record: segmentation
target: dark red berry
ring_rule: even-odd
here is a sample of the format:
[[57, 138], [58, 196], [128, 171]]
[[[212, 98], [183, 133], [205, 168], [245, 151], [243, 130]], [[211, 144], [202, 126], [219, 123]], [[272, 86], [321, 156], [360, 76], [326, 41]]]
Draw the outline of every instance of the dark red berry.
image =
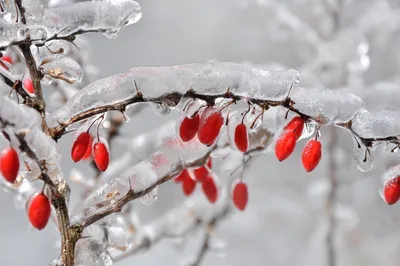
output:
[[93, 154], [94, 160], [99, 170], [104, 171], [106, 171], [108, 167], [109, 163], [109, 155], [108, 150], [105, 144], [101, 142], [97, 142], [94, 146], [93, 150]]
[[295, 135], [296, 134], [298, 140], [301, 136], [303, 131], [304, 125], [304, 119], [300, 117], [296, 116], [298, 117], [294, 117], [284, 128], [284, 131], [294, 131]]
[[283, 132], [283, 133], [278, 139], [275, 146], [275, 154], [278, 160], [282, 161], [288, 158], [294, 150], [296, 145], [297, 138], [296, 134], [292, 131], [286, 131], [288, 132]]
[[391, 180], [390, 180], [385, 184], [383, 193], [385, 201], [387, 202], [387, 204], [391, 205], [395, 203], [399, 200], [400, 196], [400, 176], [397, 176], [397, 177]]
[[224, 120], [222, 116], [220, 111], [216, 108], [212, 107], [209, 107], [205, 109], [205, 110], [202, 114], [200, 120], [198, 132], [198, 137], [200, 142], [204, 144], [209, 146], [213, 144], [216, 140], [220, 132], [220, 130], [224, 122]]
[[10, 147], [3, 150], [2, 151], [0, 155], [0, 171], [4, 178], [9, 182], [13, 183], [16, 179], [18, 175], [20, 163], [19, 165], [19, 161], [18, 155], [17, 153], [13, 148]]
[[185, 117], [182, 121], [180, 125], [179, 132], [180, 138], [183, 140], [181, 141], [187, 142], [191, 140], [196, 136], [198, 129], [200, 120], [200, 116], [198, 115], [197, 115], [193, 118], [191, 118]]
[[246, 208], [248, 200], [248, 193], [247, 186], [246, 184], [242, 182], [238, 182], [235, 186], [232, 192], [232, 197], [234, 205], [240, 210], [242, 211]]
[[311, 139], [306, 145], [303, 151], [302, 156], [302, 162], [304, 167], [307, 172], [310, 172], [315, 169], [315, 168], [318, 164], [321, 158], [321, 141]]
[[188, 172], [183, 176], [182, 185], [182, 189], [185, 195], [187, 196], [191, 195], [194, 191], [196, 187], [196, 181], [191, 178]]
[[28, 203], [28, 209], [27, 207], [28, 216], [29, 220], [33, 227], [39, 230], [42, 230], [47, 224], [50, 217], [51, 211], [51, 207], [48, 199], [46, 195], [41, 192], [33, 195], [31, 197]]
[[243, 152], [243, 153], [247, 151], [248, 147], [248, 137], [247, 130], [246, 126], [242, 123], [236, 126], [234, 140], [235, 144], [239, 151]]
[[78, 137], [73, 144], [71, 151], [71, 157], [74, 162], [77, 162], [81, 160], [85, 155], [89, 145], [90, 141], [90, 134], [86, 132], [82, 132]]
[[217, 200], [218, 194], [218, 190], [214, 180], [211, 176], [208, 176], [204, 182], [202, 184], [202, 189], [204, 193], [207, 198], [211, 203], [215, 203]]

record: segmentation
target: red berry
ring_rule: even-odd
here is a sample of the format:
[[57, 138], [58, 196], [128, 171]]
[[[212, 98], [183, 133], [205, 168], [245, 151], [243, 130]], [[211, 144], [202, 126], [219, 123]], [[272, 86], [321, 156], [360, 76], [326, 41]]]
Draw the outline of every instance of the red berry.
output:
[[200, 182], [204, 182], [207, 178], [209, 173], [206, 167], [202, 166], [202, 167], [194, 169], [194, 175], [196, 180]]
[[215, 203], [217, 201], [218, 191], [217, 187], [212, 177], [210, 176], [208, 176], [204, 182], [202, 184], [202, 189], [204, 193], [207, 198], [211, 203]]
[[186, 175], [190, 177], [187, 169], [184, 169], [179, 175], [174, 178], [174, 182], [177, 183], [183, 182], [183, 181], [186, 177]]
[[210, 156], [207, 162], [207, 165], [209, 169], [212, 169], [212, 160]]
[[11, 147], [3, 150], [0, 155], [0, 171], [4, 178], [9, 182], [13, 183], [16, 179], [18, 174], [19, 168], [19, 160], [17, 152], [12, 148]]
[[35, 93], [33, 83], [31, 79], [26, 79], [23, 81], [23, 85], [26, 90], [27, 91], [32, 94], [34, 94]]
[[236, 146], [237, 147], [239, 151], [243, 152], [243, 153], [247, 151], [248, 147], [248, 139], [247, 130], [246, 126], [242, 123], [236, 126], [234, 139]]
[[88, 148], [88, 146], [90, 142], [90, 134], [86, 132], [82, 132], [78, 137], [73, 144], [71, 151], [71, 157], [74, 162], [77, 162], [81, 160], [85, 155]]
[[243, 211], [246, 207], [248, 200], [248, 193], [247, 186], [246, 184], [242, 182], [238, 182], [235, 186], [232, 193], [232, 197], [234, 205], [240, 210]]
[[8, 64], [12, 64], [12, 60], [10, 56], [4, 56], [0, 58], [1, 60], [10, 63]]
[[389, 181], [385, 184], [383, 193], [385, 201], [390, 205], [394, 204], [395, 203], [399, 200], [400, 196], [400, 176], [397, 176], [397, 177]]
[[183, 177], [182, 180], [182, 189], [185, 195], [187, 196], [191, 195], [194, 191], [196, 187], [196, 181], [191, 178], [187, 170], [185, 170], [186, 172]]
[[33, 227], [39, 230], [42, 230], [47, 224], [50, 217], [51, 209], [49, 201], [46, 195], [41, 192], [40, 193], [36, 193], [32, 195], [28, 203], [28, 209], [27, 207], [28, 217]]
[[200, 120], [200, 116], [198, 115], [197, 115], [193, 118], [191, 118], [185, 117], [181, 123], [179, 130], [179, 134], [182, 141], [187, 142], [191, 140], [196, 136], [198, 129]]
[[209, 107], [205, 109], [205, 110], [202, 114], [200, 120], [198, 132], [198, 137], [200, 142], [204, 144], [209, 146], [213, 144], [217, 138], [220, 132], [220, 130], [224, 122], [224, 120], [222, 116], [220, 111], [216, 108], [212, 107]]
[[104, 171], [106, 171], [108, 167], [109, 161], [109, 154], [107, 148], [105, 144], [101, 142], [97, 142], [94, 146], [93, 150], [94, 160], [99, 170]]
[[284, 127], [284, 131], [294, 131], [298, 140], [301, 136], [303, 131], [304, 125], [304, 119], [300, 117], [295, 117]]
[[288, 158], [294, 150], [296, 145], [297, 138], [296, 134], [292, 131], [287, 131], [289, 132], [284, 132], [278, 139], [275, 146], [275, 154], [278, 160], [282, 161]]
[[302, 162], [304, 167], [307, 172], [310, 172], [315, 169], [315, 168], [318, 164], [321, 158], [321, 142], [317, 140], [310, 140], [306, 145], [303, 151], [302, 156]]
[[82, 159], [84, 159], [85, 160], [90, 158], [92, 151], [92, 146], [93, 138], [90, 134], [89, 137], [89, 143], [85, 153]]

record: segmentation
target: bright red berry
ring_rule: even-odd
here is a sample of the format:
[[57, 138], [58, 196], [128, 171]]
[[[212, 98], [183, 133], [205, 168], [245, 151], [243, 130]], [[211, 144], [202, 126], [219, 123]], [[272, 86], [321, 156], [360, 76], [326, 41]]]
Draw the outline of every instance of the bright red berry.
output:
[[201, 182], [205, 181], [208, 176], [209, 173], [207, 169], [205, 168], [207, 167], [202, 166], [202, 167], [194, 169], [193, 172], [195, 177], [197, 181]]
[[181, 141], [187, 142], [191, 140], [196, 136], [198, 129], [200, 120], [200, 116], [197, 114], [194, 118], [190, 118], [186, 117], [184, 118], [180, 125], [179, 132], [180, 138], [183, 140]]
[[19, 160], [17, 152], [12, 148], [10, 147], [3, 150], [0, 155], [0, 171], [4, 178], [9, 182], [13, 183], [16, 179], [18, 174], [19, 168]]
[[284, 132], [278, 139], [275, 146], [275, 154], [278, 160], [282, 161], [288, 158], [294, 150], [296, 145], [297, 138], [296, 134], [292, 131], [287, 131], [289, 132]]
[[23, 81], [23, 85], [26, 90], [27, 91], [32, 94], [36, 93], [34, 92], [34, 88], [33, 83], [31, 79], [26, 79]]
[[11, 147], [3, 150], [0, 155], [0, 171], [4, 178], [9, 182], [13, 183], [17, 177], [19, 169], [19, 160], [17, 152], [12, 148]]
[[199, 125], [198, 134], [199, 141], [204, 144], [209, 146], [213, 144], [217, 138], [220, 132], [220, 130], [224, 122], [224, 120], [222, 116], [220, 111], [216, 108], [212, 107], [207, 107], [204, 111], [201, 116]]
[[242, 182], [238, 182], [235, 186], [232, 192], [232, 197], [234, 205], [240, 210], [243, 211], [246, 207], [248, 200], [248, 193], [247, 186], [246, 184]]
[[395, 203], [399, 200], [400, 196], [400, 176], [397, 176], [397, 177], [391, 180], [390, 180], [385, 184], [383, 194], [385, 201], [390, 205], [394, 204]]
[[191, 195], [194, 191], [196, 187], [196, 181], [191, 178], [187, 170], [183, 170], [186, 171], [182, 179], [182, 189], [185, 195], [187, 196]]
[[246, 126], [242, 123], [237, 125], [235, 130], [234, 141], [239, 151], [243, 152], [243, 153], [247, 151], [248, 147], [248, 139], [247, 130]]
[[42, 230], [47, 224], [50, 217], [51, 209], [51, 207], [48, 199], [46, 195], [42, 192], [38, 193], [34, 193], [29, 200], [27, 209], [28, 215], [29, 220], [33, 227], [39, 230]]
[[212, 169], [212, 160], [210, 156], [207, 162], [207, 165], [209, 169]]
[[300, 117], [295, 117], [284, 127], [284, 131], [294, 131], [295, 135], [296, 134], [298, 140], [301, 136], [303, 131], [304, 125], [304, 119]]
[[12, 60], [10, 56], [4, 56], [0, 58], [2, 61], [5, 61], [9, 63], [10, 64], [12, 64]]
[[90, 134], [89, 137], [89, 143], [85, 153], [82, 159], [87, 160], [85, 159], [89, 159], [92, 153], [92, 146], [93, 138]]
[[202, 189], [204, 193], [207, 198], [211, 203], [215, 203], [217, 201], [218, 191], [217, 187], [214, 180], [211, 176], [208, 176], [204, 182], [202, 184]]
[[189, 176], [188, 170], [186, 169], [184, 169], [180, 174], [173, 179], [175, 183], [178, 183], [183, 182], [183, 181], [186, 177], [187, 174]]
[[85, 155], [89, 145], [91, 136], [90, 135], [90, 134], [86, 132], [82, 132], [78, 137], [73, 144], [71, 151], [71, 157], [74, 162], [77, 162], [81, 160]]
[[105, 144], [101, 142], [97, 142], [94, 146], [93, 151], [94, 160], [99, 170], [104, 171], [106, 171], [108, 167], [109, 161], [109, 155], [108, 150]]
[[321, 158], [321, 141], [311, 139], [306, 145], [303, 151], [302, 156], [302, 162], [304, 167], [307, 172], [310, 172], [315, 169], [315, 168], [318, 164]]

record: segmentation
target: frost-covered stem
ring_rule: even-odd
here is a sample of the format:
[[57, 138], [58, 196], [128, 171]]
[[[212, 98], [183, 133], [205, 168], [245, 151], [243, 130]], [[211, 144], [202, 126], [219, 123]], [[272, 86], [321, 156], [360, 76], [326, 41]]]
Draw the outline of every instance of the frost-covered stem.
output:
[[217, 216], [212, 219], [207, 225], [207, 228], [205, 228], [205, 233], [204, 237], [203, 242], [196, 256], [193, 261], [190, 265], [192, 266], [196, 266], [200, 265], [210, 248], [209, 242], [210, 242], [211, 235], [218, 222], [222, 220], [225, 216], [226, 217], [229, 212], [229, 206], [227, 203], [226, 207], [223, 212], [222, 212]]
[[21, 17], [21, 22], [24, 24], [26, 24], [25, 9], [22, 5], [21, 0], [15, 0], [15, 3], [17, 10], [18, 8], [17, 13], [19, 12], [19, 13]]
[[43, 74], [41, 73], [37, 67], [36, 62], [31, 52], [30, 48], [30, 44], [21, 44], [19, 46], [22, 52], [24, 57], [31, 76], [36, 97], [35, 98], [35, 104], [33, 107], [41, 114], [42, 120], [42, 128], [46, 134], [50, 134], [49, 133], [48, 127], [45, 120], [45, 112], [46, 104], [43, 98], [42, 90], [41, 85], [41, 79], [43, 78]]
[[327, 154], [329, 154], [328, 176], [330, 184], [330, 188], [329, 193], [327, 197], [326, 204], [326, 210], [328, 222], [328, 229], [326, 237], [327, 259], [327, 266], [335, 266], [336, 262], [334, 242], [334, 237], [336, 228], [334, 211], [336, 199], [337, 183], [337, 165], [334, 152], [336, 145], [338, 145], [338, 140], [337, 133], [333, 127], [330, 131], [330, 140], [327, 148], [328, 150]]

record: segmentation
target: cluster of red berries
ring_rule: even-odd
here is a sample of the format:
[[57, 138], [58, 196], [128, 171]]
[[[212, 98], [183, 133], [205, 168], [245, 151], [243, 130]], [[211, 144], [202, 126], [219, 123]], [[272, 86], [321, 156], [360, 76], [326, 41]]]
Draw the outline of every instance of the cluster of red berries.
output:
[[[29, 94], [34, 94], [34, 88], [32, 80], [33, 79], [27, 78], [23, 81], [23, 86], [27, 92], [31, 93]], [[2, 56], [0, 59], [0, 65], [7, 70], [9, 70], [9, 67], [3, 62], [6, 62], [11, 65], [13, 62], [12, 63], [12, 58], [9, 56]]]
[[[179, 125], [179, 135], [182, 141], [187, 142], [193, 139], [197, 135], [200, 142], [208, 146], [213, 145], [220, 133], [221, 128], [224, 123], [224, 119], [221, 113], [221, 109], [211, 106], [207, 106], [200, 116], [199, 111], [197, 111], [192, 118], [185, 116]], [[246, 152], [248, 148], [248, 137], [246, 124], [242, 123], [238, 124], [235, 130], [234, 140], [235, 144], [239, 151]]]
[[109, 153], [107, 145], [103, 142], [97, 136], [97, 141], [94, 145], [92, 150], [93, 141], [93, 137], [89, 133], [89, 129], [88, 131], [80, 133], [74, 142], [71, 151], [71, 156], [72, 160], [76, 163], [84, 159], [88, 159], [93, 151], [93, 157], [96, 165], [100, 171], [106, 171], [108, 167], [109, 163]]
[[[203, 193], [209, 201], [211, 203], [216, 203], [218, 196], [218, 188], [212, 175], [210, 175], [210, 171], [212, 167], [212, 162], [210, 157], [206, 166], [202, 166], [198, 168], [190, 169], [185, 169], [173, 180], [177, 183], [181, 183], [182, 187], [183, 193], [187, 196], [191, 195], [194, 191], [197, 185], [197, 183], [201, 183]], [[240, 180], [234, 187], [232, 191], [232, 197], [234, 205], [240, 210], [243, 211], [247, 205], [248, 197], [247, 185]]]
[[[299, 117], [295, 117], [284, 127], [283, 132], [279, 137], [276, 142], [275, 149], [275, 154], [278, 160], [282, 161], [286, 159], [291, 155], [295, 148], [298, 139], [301, 137], [303, 130], [305, 122], [303, 118]], [[314, 170], [320, 161], [321, 157], [321, 142], [317, 139], [310, 139], [307, 143], [302, 153], [302, 163], [306, 171], [310, 172]]]
[[[51, 210], [49, 201], [47, 197], [44, 193], [40, 192], [32, 195], [29, 200], [27, 206], [27, 211], [29, 220], [33, 227], [39, 230], [43, 229], [46, 226], [50, 216]], [[2, 150], [0, 157], [0, 171], [3, 177], [10, 183], [14, 183], [17, 178], [20, 166], [19, 159], [17, 152], [11, 147]]]
[[203, 193], [204, 193], [207, 198], [211, 203], [216, 203], [218, 196], [218, 189], [213, 177], [211, 176], [209, 171], [212, 167], [212, 163], [211, 158], [207, 161], [207, 166], [203, 166], [198, 168], [192, 169], [185, 169], [173, 180], [177, 183], [181, 183], [183, 192], [187, 196], [191, 195], [194, 191], [198, 182], [201, 183]]

